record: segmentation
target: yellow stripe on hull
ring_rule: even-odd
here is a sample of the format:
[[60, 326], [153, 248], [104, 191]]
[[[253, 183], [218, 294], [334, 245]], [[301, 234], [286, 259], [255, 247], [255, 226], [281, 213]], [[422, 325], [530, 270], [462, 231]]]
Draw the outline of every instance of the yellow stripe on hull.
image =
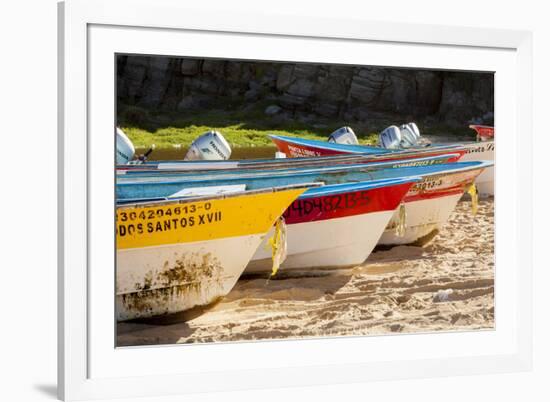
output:
[[146, 247], [193, 242], [249, 235], [267, 232], [277, 218], [281, 215], [291, 202], [307, 189], [301, 188], [294, 188], [278, 191], [272, 191], [196, 201], [176, 201], [161, 205], [131, 206], [122, 206], [117, 208], [116, 221], [117, 249], [141, 248]]

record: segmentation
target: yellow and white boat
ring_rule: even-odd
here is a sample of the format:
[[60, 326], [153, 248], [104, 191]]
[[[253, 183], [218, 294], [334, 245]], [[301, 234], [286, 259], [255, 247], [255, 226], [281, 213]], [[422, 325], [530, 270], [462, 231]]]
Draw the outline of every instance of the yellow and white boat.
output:
[[117, 258], [116, 271], [116, 308], [118, 321], [182, 312], [197, 306], [207, 305], [226, 295], [233, 287], [265, 236], [278, 218], [293, 201], [308, 188], [306, 184], [298, 186], [290, 186], [220, 195], [117, 206], [116, 219]]

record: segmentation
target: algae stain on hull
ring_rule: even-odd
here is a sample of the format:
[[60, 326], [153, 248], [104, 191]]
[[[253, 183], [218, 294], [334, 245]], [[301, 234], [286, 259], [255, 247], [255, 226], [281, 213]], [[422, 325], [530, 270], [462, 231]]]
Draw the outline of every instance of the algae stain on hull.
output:
[[198, 253], [184, 253], [172, 263], [166, 260], [161, 269], [148, 271], [144, 276], [143, 281], [135, 284], [135, 292], [118, 295], [116, 301], [118, 321], [177, 313], [197, 306], [212, 303], [218, 296], [218, 291], [223, 285], [223, 268], [219, 260], [210, 253]]

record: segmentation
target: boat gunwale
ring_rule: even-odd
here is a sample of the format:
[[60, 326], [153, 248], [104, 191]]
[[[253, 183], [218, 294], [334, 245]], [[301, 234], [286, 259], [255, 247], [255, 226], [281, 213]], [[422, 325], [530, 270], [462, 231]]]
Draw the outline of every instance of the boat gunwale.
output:
[[[168, 164], [187, 166], [196, 166], [197, 168], [188, 170], [193, 170], [200, 171], [199, 166], [204, 165], [216, 164], [221, 165], [226, 164], [226, 169], [246, 169], [252, 166], [268, 166], [287, 163], [290, 161], [293, 163], [309, 163], [327, 161], [336, 161], [357, 158], [371, 160], [375, 162], [380, 159], [386, 162], [388, 157], [396, 160], [419, 153], [440, 152], [445, 148], [454, 149], [465, 145], [478, 144], [479, 142], [474, 141], [470, 142], [461, 142], [445, 144], [439, 144], [432, 146], [392, 150], [387, 150], [367, 145], [353, 145], [353, 147], [364, 147], [375, 149], [373, 152], [343, 152], [338, 154], [285, 158], [237, 159], [233, 160], [209, 161], [205, 160], [193, 161], [178, 160], [166, 161], [148, 161], [138, 164], [130, 164], [116, 165], [116, 170], [132, 172], [143, 170], [164, 170], [157, 167]], [[275, 136], [269, 135], [275, 137], [294, 139], [301, 139], [296, 137]], [[217, 170], [222, 168], [209, 168], [207, 167], [202, 170]], [[322, 147], [323, 149], [334, 150], [335, 148], [327, 147]], [[319, 140], [312, 140], [302, 139], [308, 141], [317, 141]], [[384, 151], [379, 153], [378, 149]], [[326, 143], [319, 141], [320, 144]]]
[[[277, 170], [261, 170], [223, 171], [208, 171], [208, 174], [212, 176], [236, 175], [240, 179], [253, 178], [252, 175], [258, 175], [259, 178], [262, 173], [268, 177], [272, 175], [285, 176], [291, 176], [294, 172], [309, 173], [320, 171], [330, 173], [336, 173], [358, 169], [365, 170], [380, 170], [401, 167], [392, 165], [399, 164], [408, 164], [419, 163], [432, 160], [447, 159], [451, 159], [460, 155], [460, 153], [450, 153], [436, 156], [427, 156], [419, 158], [407, 159], [392, 161], [382, 161], [366, 164], [347, 164], [332, 166], [317, 166], [295, 167], [282, 168]], [[116, 178], [122, 180], [117, 186], [129, 185], [138, 183], [141, 178], [159, 178], [165, 176], [168, 178], [177, 178], [180, 174], [185, 182], [201, 182], [200, 178], [184, 180], [186, 176], [200, 175], [202, 172], [190, 171], [154, 171], [141, 172], [139, 173], [135, 172], [129, 175], [124, 174]], [[178, 179], [164, 182], [158, 181], [153, 182], [166, 184], [173, 183], [178, 183]], [[456, 163], [447, 161], [438, 165]], [[476, 161], [464, 161], [458, 163], [468, 163]], [[409, 168], [415, 166], [403, 166], [403, 168]], [[236, 179], [236, 178], [227, 178], [227, 180]], [[136, 179], [136, 182], [131, 181]]]
[[377, 189], [410, 183], [413, 184], [422, 181], [422, 176], [415, 176], [411, 175], [397, 178], [393, 178], [369, 180], [354, 182], [339, 183], [324, 185], [314, 188], [312, 188], [313, 192], [309, 192], [310, 189], [300, 195], [297, 199], [303, 199], [319, 197], [344, 193], [352, 192], [373, 190]]
[[[298, 196], [297, 199], [304, 199], [339, 194], [350, 192], [365, 191], [409, 183], [413, 184], [422, 181], [422, 177], [411, 175], [394, 178], [386, 178], [343, 183], [325, 184], [321, 181], [311, 183], [316, 185], [308, 186], [305, 192]], [[122, 206], [136, 205], [133, 201], [140, 202], [136, 199], [129, 199], [127, 204], [124, 199], [122, 199], [123, 204], [119, 204]], [[158, 201], [170, 201], [165, 197], [158, 197]], [[248, 190], [249, 192], [263, 190], [261, 189], [257, 189], [255, 190]], [[184, 197], [179, 198], [173, 198], [174, 200], [183, 199]], [[313, 192], [309, 192], [309, 190], [314, 190]], [[239, 193], [230, 193], [234, 195]], [[301, 186], [300, 184], [296, 184], [297, 186]], [[241, 194], [246, 192], [244, 190]]]
[[[350, 144], [343, 144], [323, 142], [324, 141], [296, 137], [268, 134], [271, 139], [302, 146], [307, 146], [316, 147], [323, 150], [334, 151], [342, 151], [342, 153], [363, 155], [368, 156], [372, 153], [381, 157], [385, 157], [389, 154], [398, 155], [402, 155], [407, 152], [411, 153], [413, 152], [428, 151], [432, 150], [439, 151], [446, 148], [452, 149], [473, 144], [487, 143], [494, 142], [494, 140], [479, 142], [481, 141], [471, 141], [433, 144], [423, 147], [414, 147], [398, 149], [393, 150], [369, 145], [359, 144], [354, 145]], [[323, 157], [321, 155], [314, 157]]]
[[282, 186], [270, 187], [258, 189], [240, 191], [240, 192], [203, 196], [178, 197], [167, 199], [166, 198], [140, 202], [141, 201], [132, 202], [130, 199], [128, 203], [118, 204], [116, 206], [117, 210], [119, 209], [154, 206], [161, 206], [173, 204], [183, 204], [195, 202], [215, 200], [223, 199], [241, 196], [245, 196], [264, 193], [273, 193], [296, 189], [305, 189], [304, 192], [309, 188], [319, 187], [323, 185], [322, 183], [314, 182], [308, 183], [300, 183]]
[[[482, 160], [477, 161], [469, 161], [446, 163], [427, 166], [410, 166], [382, 169], [378, 169], [375, 171], [388, 170], [411, 169], [420, 168], [449, 166], [447, 170], [417, 174], [411, 174], [405, 175], [402, 177], [417, 176], [421, 176], [454, 172], [458, 172], [481, 168], [486, 168], [494, 165], [494, 161]], [[198, 185], [218, 181], [225, 181], [229, 182], [241, 180], [251, 180], [264, 178], [264, 176], [248, 177], [244, 177], [216, 178], [191, 180], [187, 179], [167, 181], [140, 181], [116, 183], [116, 187], [121, 186], [121, 187], [153, 184], [156, 185], [176, 185], [181, 184]], [[363, 165], [352, 165], [334, 168], [325, 168], [313, 169], [302, 174], [313, 175], [316, 173], [330, 175], [345, 172], [353, 173], [354, 170], [361, 170], [369, 168]], [[270, 172], [266, 179], [276, 177], [280, 179], [288, 178], [299, 175], [301, 169], [296, 169], [291, 171], [289, 170], [283, 172], [279, 175]], [[368, 170], [362, 173], [369, 174]], [[381, 178], [372, 180], [383, 180]], [[393, 178], [384, 178], [388, 180]]]

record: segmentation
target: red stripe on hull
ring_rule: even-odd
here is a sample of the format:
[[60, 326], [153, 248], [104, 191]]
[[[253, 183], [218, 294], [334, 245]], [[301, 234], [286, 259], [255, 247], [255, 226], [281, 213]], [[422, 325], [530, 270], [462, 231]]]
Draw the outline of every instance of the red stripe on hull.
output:
[[272, 140], [280, 151], [291, 157], [308, 157], [325, 156], [343, 154], [344, 152], [328, 149], [324, 149], [307, 146], [299, 144], [292, 144], [288, 142], [278, 139], [272, 138]]
[[[272, 138], [272, 139], [279, 151], [284, 153], [290, 157], [305, 157], [328, 156], [347, 154], [354, 154], [356, 153], [332, 149], [328, 149], [305, 145], [292, 143], [276, 138]], [[423, 157], [434, 157], [452, 153], [458, 155], [455, 157], [449, 158], [447, 162], [456, 162], [466, 153], [466, 149], [459, 149], [450, 148], [448, 149], [435, 151], [431, 152], [426, 150], [421, 150], [404, 155], [394, 154], [378, 154], [371, 159], [365, 157], [364, 163], [371, 162], [382, 162], [396, 160], [404, 160]]]
[[404, 198], [404, 202], [410, 202], [438, 198], [463, 193], [465, 190], [463, 186], [459, 186], [447, 189], [439, 191], [432, 191], [424, 193], [420, 193], [408, 195]]
[[339, 194], [322, 196], [296, 200], [289, 206], [283, 215], [287, 224], [293, 224], [317, 221], [391, 210], [395, 210], [407, 192], [411, 189], [412, 183], [405, 183], [396, 185], [373, 189], [360, 191], [351, 191]]
[[489, 126], [477, 125], [471, 125], [468, 127], [474, 130], [475, 130], [478, 136], [483, 139], [490, 139], [494, 138], [494, 127]]
[[464, 192], [467, 187], [472, 184], [483, 170], [482, 168], [468, 171], [451, 173], [443, 173], [438, 175], [428, 176], [421, 181], [414, 184], [404, 198], [405, 202], [424, 200], [447, 196], [457, 194]]

